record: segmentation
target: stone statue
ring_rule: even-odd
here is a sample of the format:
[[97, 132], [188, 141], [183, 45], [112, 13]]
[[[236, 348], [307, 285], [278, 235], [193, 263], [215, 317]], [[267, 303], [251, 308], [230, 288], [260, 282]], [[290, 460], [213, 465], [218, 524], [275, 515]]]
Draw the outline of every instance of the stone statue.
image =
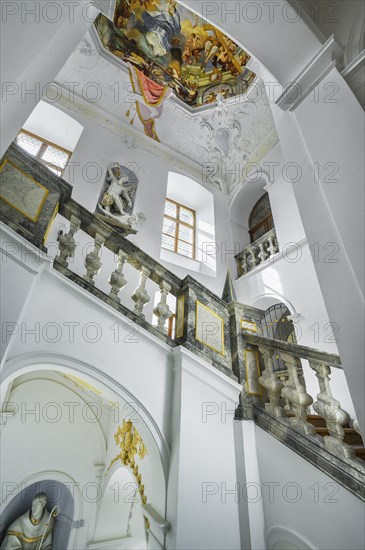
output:
[[114, 225], [128, 226], [134, 229], [139, 220], [145, 218], [142, 213], [132, 214], [133, 204], [133, 200], [137, 186], [134, 184], [127, 185], [129, 180], [128, 175], [122, 175], [119, 163], [114, 167], [108, 167], [108, 171], [107, 182], [109, 182], [107, 189], [103, 194], [98, 206], [105, 216], [111, 220], [115, 221]]
[[33, 499], [30, 510], [26, 512], [11, 523], [6, 532], [0, 550], [52, 550], [52, 535], [55, 522], [55, 518], [58, 514], [59, 510], [58, 506], [55, 506], [50, 513], [46, 510], [47, 497], [46, 493], [38, 493]]

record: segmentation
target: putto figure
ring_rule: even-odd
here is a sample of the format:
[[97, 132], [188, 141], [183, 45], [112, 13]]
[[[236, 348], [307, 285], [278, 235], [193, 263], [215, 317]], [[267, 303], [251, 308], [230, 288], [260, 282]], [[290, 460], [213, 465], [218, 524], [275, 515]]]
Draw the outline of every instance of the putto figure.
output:
[[46, 509], [47, 497], [46, 493], [38, 493], [33, 499], [30, 510], [26, 512], [11, 523], [7, 530], [2, 544], [0, 550], [53, 550], [52, 540], [55, 519], [58, 514], [59, 510], [58, 506], [55, 506], [50, 513]]

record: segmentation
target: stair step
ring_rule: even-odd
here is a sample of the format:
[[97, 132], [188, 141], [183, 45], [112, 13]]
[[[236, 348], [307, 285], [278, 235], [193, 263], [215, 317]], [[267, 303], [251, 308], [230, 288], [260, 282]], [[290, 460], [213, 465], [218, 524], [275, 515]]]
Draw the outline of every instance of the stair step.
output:
[[326, 427], [326, 423], [324, 418], [318, 415], [308, 415], [307, 419], [308, 421], [308, 422], [317, 427]]
[[[345, 428], [344, 431], [345, 431], [344, 442], [350, 445], [363, 445], [363, 442], [361, 436], [352, 428]], [[316, 427], [316, 433], [321, 436], [323, 437], [329, 435], [329, 432], [327, 428], [323, 427]]]
[[354, 450], [357, 457], [358, 458], [365, 461], [365, 447], [353, 447]]

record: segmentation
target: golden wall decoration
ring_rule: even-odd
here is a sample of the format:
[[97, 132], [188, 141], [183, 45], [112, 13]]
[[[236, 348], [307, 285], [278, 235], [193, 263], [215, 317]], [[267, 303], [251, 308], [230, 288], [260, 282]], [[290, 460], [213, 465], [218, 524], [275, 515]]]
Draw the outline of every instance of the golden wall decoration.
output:
[[257, 326], [256, 322], [247, 320], [241, 319], [241, 328], [248, 331], [256, 333], [258, 332]]
[[137, 483], [140, 496], [143, 504], [146, 504], [147, 498], [144, 492], [144, 485], [142, 482], [142, 477], [139, 471], [139, 467], [135, 462], [135, 458], [136, 454], [141, 460], [148, 454], [144, 443], [137, 430], [131, 421], [132, 420], [123, 420], [122, 426], [119, 426], [117, 431], [114, 435], [116, 445], [120, 447], [121, 451], [111, 462], [107, 470], [107, 473], [115, 462], [120, 460], [123, 465], [129, 467], [132, 471]]

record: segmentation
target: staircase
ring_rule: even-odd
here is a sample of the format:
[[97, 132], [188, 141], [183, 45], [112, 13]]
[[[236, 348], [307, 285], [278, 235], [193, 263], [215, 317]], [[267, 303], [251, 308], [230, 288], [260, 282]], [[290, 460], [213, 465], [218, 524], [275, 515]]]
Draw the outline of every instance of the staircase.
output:
[[[363, 440], [361, 436], [355, 429], [350, 427], [348, 423], [343, 426], [345, 434], [344, 437], [344, 442], [352, 447], [357, 457], [358, 458], [365, 461], [365, 448]], [[329, 431], [326, 425], [325, 419], [318, 415], [308, 415], [307, 421], [315, 427], [316, 434], [323, 437], [329, 435]]]

